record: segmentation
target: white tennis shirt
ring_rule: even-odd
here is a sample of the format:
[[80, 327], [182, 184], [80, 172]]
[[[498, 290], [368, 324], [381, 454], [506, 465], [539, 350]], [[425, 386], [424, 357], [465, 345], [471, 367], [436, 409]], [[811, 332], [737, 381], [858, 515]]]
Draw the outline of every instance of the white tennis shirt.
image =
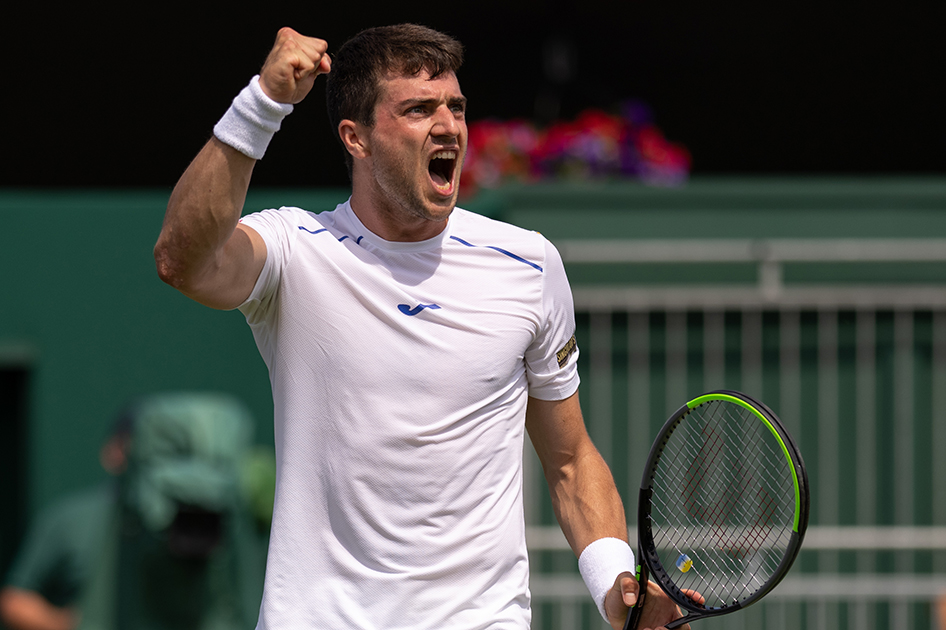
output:
[[522, 504], [522, 458], [527, 395], [546, 400], [565, 399], [578, 389], [573, 303], [559, 254], [541, 235], [456, 208], [440, 236], [419, 243], [388, 242], [366, 230], [346, 203], [320, 215], [291, 207], [246, 216], [242, 222], [259, 232], [268, 247], [267, 262], [249, 299], [241, 307], [269, 370], [274, 399], [277, 488], [259, 629], [524, 629], [530, 626], [529, 574]]

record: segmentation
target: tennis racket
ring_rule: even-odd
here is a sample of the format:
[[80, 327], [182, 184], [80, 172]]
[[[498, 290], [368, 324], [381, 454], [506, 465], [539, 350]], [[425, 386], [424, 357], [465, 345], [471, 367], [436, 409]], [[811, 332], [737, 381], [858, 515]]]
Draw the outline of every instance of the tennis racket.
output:
[[[699, 396], [677, 410], [664, 425], [651, 449], [641, 483], [638, 511], [638, 581], [641, 585], [637, 603], [629, 613], [624, 630], [636, 630], [639, 624], [648, 579], [654, 580], [685, 613], [682, 618], [665, 625], [669, 630], [699, 619], [731, 613], [756, 602], [775, 587], [790, 568], [802, 544], [808, 521], [809, 493], [807, 476], [799, 450], [775, 414], [762, 403], [736, 391], [720, 390]], [[687, 595], [696, 590], [705, 599], [701, 603]]]

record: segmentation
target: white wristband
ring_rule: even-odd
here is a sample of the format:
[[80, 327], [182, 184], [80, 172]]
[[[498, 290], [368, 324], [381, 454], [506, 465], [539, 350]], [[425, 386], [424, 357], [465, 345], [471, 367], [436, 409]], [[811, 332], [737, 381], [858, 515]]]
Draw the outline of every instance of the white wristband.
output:
[[259, 84], [259, 75], [255, 75], [244, 89], [234, 99], [231, 106], [214, 127], [214, 135], [221, 141], [248, 156], [257, 160], [262, 158], [275, 132], [279, 130], [283, 118], [293, 111], [293, 105], [275, 102], [265, 94]]
[[605, 609], [605, 599], [607, 594], [613, 586], [618, 575], [624, 572], [635, 573], [635, 560], [633, 551], [625, 541], [615, 538], [602, 538], [591, 543], [583, 550], [579, 558], [579, 569], [582, 577], [603, 618], [609, 623]]

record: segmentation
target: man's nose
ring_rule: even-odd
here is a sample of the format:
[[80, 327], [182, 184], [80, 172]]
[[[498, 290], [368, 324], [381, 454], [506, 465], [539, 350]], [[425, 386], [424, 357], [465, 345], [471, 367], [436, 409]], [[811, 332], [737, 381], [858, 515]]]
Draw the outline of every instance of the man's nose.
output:
[[432, 135], [439, 137], [447, 137], [451, 139], [459, 137], [461, 129], [461, 123], [450, 107], [444, 105], [437, 108], [435, 115], [435, 123], [432, 129]]

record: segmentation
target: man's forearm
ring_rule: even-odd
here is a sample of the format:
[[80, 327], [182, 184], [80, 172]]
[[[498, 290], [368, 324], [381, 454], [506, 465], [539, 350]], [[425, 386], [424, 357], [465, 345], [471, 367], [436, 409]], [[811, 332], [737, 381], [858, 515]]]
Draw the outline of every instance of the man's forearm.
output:
[[610, 623], [619, 623], [626, 616], [627, 607], [623, 606], [624, 617], [617, 613], [607, 613], [606, 599], [619, 576], [626, 576], [632, 589], [636, 584], [631, 577], [634, 563], [633, 554], [627, 542], [627, 530], [623, 504], [615, 486], [610, 470], [590, 439], [584, 426], [577, 394], [561, 401], [543, 401], [530, 399], [527, 411], [527, 427], [543, 467], [557, 518], [569, 543], [579, 560], [579, 570], [602, 616]]
[[610, 470], [586, 432], [577, 393], [563, 401], [546, 401], [530, 398], [527, 410], [527, 428], [542, 465], [550, 491], [554, 510], [567, 540], [577, 556], [594, 540], [611, 537], [627, 541], [627, 530], [623, 504], [615, 486]]
[[627, 541], [627, 527], [623, 504], [615, 486], [610, 470], [596, 449], [591, 448], [576, 458], [575, 462], [549, 481], [554, 510], [565, 535], [577, 557], [593, 541], [608, 537]]
[[0, 616], [4, 625], [12, 630], [71, 630], [77, 626], [78, 619], [76, 613], [71, 608], [61, 608], [53, 605], [40, 595], [32, 591], [11, 587], [4, 587], [0, 593]]

